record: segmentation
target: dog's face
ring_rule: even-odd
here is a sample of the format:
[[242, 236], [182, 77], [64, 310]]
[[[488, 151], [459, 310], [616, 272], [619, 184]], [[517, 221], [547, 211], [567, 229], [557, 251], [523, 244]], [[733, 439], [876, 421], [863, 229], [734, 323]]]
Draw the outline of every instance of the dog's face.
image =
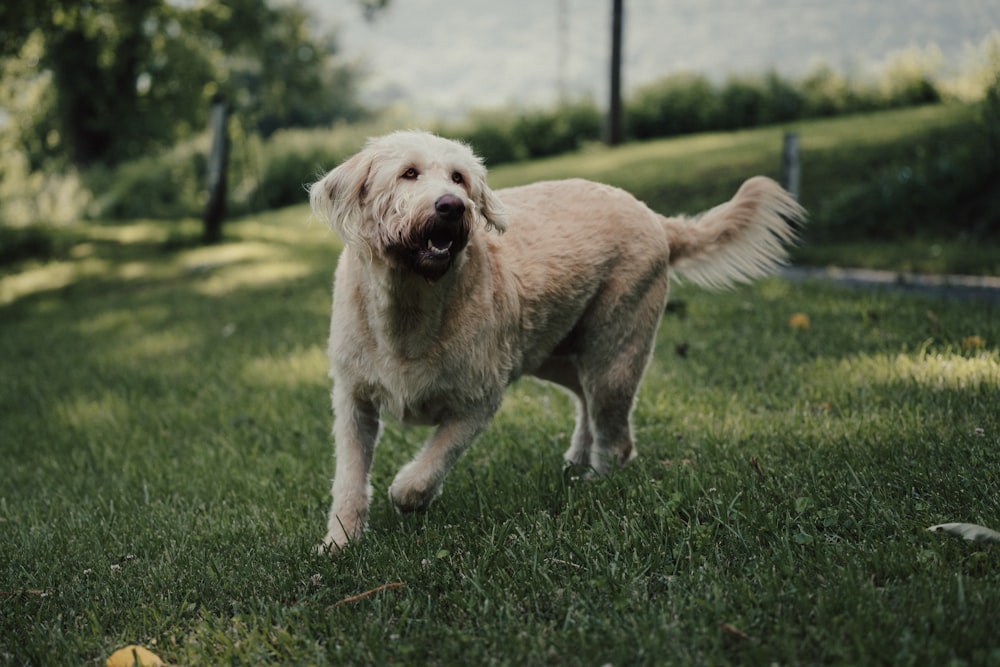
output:
[[366, 248], [373, 260], [377, 259], [396, 269], [412, 272], [432, 282], [442, 277], [455, 263], [467, 245], [478, 224], [502, 232], [507, 228], [503, 207], [485, 183], [486, 171], [481, 161], [466, 145], [423, 132], [398, 132], [370, 140], [364, 148], [312, 186], [310, 196], [314, 212], [332, 226], [348, 246]]

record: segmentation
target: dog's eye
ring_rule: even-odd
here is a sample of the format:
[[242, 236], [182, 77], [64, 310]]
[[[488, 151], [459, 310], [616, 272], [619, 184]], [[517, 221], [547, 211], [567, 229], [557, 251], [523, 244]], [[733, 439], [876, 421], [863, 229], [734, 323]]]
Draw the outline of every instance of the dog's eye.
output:
[[464, 184], [464, 178], [461, 173], [456, 171], [452, 175], [452, 181], [457, 184]]
[[419, 175], [418, 171], [414, 168], [410, 167], [402, 174], [402, 178], [409, 180], [415, 180]]

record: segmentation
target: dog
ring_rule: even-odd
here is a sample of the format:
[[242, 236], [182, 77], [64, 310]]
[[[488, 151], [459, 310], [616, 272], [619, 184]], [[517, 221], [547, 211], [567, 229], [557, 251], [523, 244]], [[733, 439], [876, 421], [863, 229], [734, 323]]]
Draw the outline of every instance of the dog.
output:
[[795, 242], [806, 211], [774, 181], [760, 176], [747, 180], [731, 200], [693, 218], [661, 216], [622, 189], [581, 179], [544, 182], [494, 191], [487, 186], [485, 165], [467, 145], [421, 131], [401, 131], [368, 140], [363, 149], [309, 187], [313, 214], [330, 225], [345, 243], [335, 271], [329, 350], [334, 420], [335, 466], [328, 526], [320, 551], [336, 552], [360, 537], [367, 524], [371, 494], [370, 472], [384, 417], [436, 428], [415, 458], [400, 470], [389, 487], [390, 500], [400, 512], [423, 511], [440, 495], [447, 471], [490, 422], [501, 403], [506, 386], [528, 374], [563, 387], [577, 400], [576, 424], [564, 460], [602, 475], [636, 457], [630, 417], [667, 299], [672, 273], [706, 288], [724, 288], [774, 273], [787, 260], [786, 246]]

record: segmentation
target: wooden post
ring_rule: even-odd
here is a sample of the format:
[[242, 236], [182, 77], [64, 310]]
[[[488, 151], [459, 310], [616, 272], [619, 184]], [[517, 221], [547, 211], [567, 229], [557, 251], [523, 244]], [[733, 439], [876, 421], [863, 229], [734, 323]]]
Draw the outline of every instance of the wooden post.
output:
[[612, 7], [612, 37], [611, 52], [609, 104], [607, 135], [607, 143], [612, 146], [619, 145], [624, 139], [621, 97], [622, 33], [623, 0], [613, 0]]
[[785, 133], [783, 141], [781, 172], [781, 184], [795, 199], [799, 200], [801, 185], [801, 166], [799, 152], [799, 133], [789, 131]]
[[204, 224], [204, 243], [217, 243], [222, 238], [222, 225], [226, 212], [228, 152], [228, 139], [227, 124], [228, 110], [225, 98], [222, 94], [216, 94], [212, 99], [210, 119], [211, 146], [207, 164], [206, 185], [208, 196], [203, 220]]

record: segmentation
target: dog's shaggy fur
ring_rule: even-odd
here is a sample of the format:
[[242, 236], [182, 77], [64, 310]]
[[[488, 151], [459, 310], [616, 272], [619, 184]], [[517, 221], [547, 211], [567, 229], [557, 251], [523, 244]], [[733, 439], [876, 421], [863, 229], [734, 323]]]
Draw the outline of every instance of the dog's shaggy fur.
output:
[[416, 458], [400, 470], [388, 492], [400, 511], [424, 510], [439, 494], [449, 468], [491, 420], [509, 383], [526, 373], [562, 386], [577, 398], [578, 414], [566, 460], [602, 473], [635, 457], [630, 418], [634, 400], [651, 353], [673, 271], [699, 285], [720, 288], [773, 273], [785, 259], [784, 244], [794, 241], [793, 223], [802, 219], [805, 211], [773, 181], [759, 176], [745, 182], [732, 200], [694, 218], [660, 216], [623, 190], [584, 180], [546, 182], [492, 192], [487, 185], [485, 167], [468, 146], [423, 132], [400, 132], [377, 138], [310, 188], [313, 211], [337, 231], [346, 244], [336, 270], [329, 351], [331, 369], [336, 467], [325, 547], [332, 551], [359, 537], [367, 522], [371, 492], [368, 478], [384, 415], [436, 428]]

